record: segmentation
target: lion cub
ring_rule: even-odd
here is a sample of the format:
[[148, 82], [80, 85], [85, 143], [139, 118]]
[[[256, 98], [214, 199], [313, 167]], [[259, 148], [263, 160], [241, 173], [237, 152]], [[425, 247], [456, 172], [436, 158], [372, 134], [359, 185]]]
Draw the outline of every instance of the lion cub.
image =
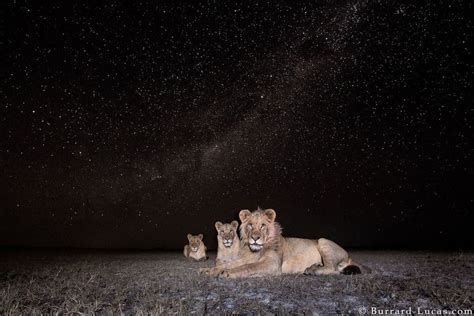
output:
[[189, 243], [189, 245], [185, 245], [183, 253], [186, 258], [191, 258], [198, 261], [203, 261], [208, 259], [208, 255], [207, 257], [206, 252], [207, 249], [203, 241], [203, 234], [200, 234], [196, 236], [189, 234], [187, 236]]
[[215, 227], [218, 233], [217, 237], [218, 241], [218, 246], [216, 262], [216, 266], [217, 266], [236, 260], [238, 257], [240, 246], [240, 240], [237, 233], [238, 222], [234, 220], [230, 224], [228, 223], [223, 224], [219, 221], [215, 223]]

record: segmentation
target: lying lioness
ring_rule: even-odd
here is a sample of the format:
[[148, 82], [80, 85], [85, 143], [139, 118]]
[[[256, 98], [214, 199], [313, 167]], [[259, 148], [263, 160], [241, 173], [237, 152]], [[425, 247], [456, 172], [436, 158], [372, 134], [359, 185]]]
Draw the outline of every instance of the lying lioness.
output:
[[230, 224], [226, 223], [224, 224], [219, 221], [215, 223], [215, 227], [218, 233], [217, 237], [218, 241], [218, 245], [216, 261], [216, 266], [232, 262], [238, 258], [240, 246], [240, 241], [237, 232], [238, 222], [234, 220]]
[[187, 237], [189, 242], [189, 245], [185, 245], [184, 248], [183, 253], [186, 258], [190, 258], [198, 261], [202, 261], [207, 260], [208, 256], [206, 255], [206, 251], [207, 249], [203, 242], [203, 234], [201, 234], [194, 236], [188, 233]]
[[257, 210], [255, 211], [241, 210], [239, 214], [241, 222], [240, 230], [241, 236], [241, 247], [238, 259], [210, 269], [201, 269], [201, 273], [234, 278], [239, 277], [253, 277], [269, 275], [292, 274], [304, 273], [309, 274], [354, 274], [361, 273], [360, 267], [352, 262], [345, 250], [332, 241], [322, 238], [315, 240], [296, 238], [282, 238], [280, 225], [275, 221], [276, 213], [273, 209]]

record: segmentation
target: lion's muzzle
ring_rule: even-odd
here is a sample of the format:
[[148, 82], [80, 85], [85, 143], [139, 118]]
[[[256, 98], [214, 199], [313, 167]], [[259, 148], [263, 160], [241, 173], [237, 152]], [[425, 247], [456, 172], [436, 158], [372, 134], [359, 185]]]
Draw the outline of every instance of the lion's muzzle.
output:
[[263, 241], [261, 238], [257, 237], [250, 237], [249, 240], [249, 246], [252, 251], [258, 251], [262, 249], [263, 247]]

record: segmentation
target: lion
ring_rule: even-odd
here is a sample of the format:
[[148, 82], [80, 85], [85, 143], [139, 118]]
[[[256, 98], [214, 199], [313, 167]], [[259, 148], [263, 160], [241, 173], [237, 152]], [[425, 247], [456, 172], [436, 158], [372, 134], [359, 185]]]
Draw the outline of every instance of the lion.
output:
[[201, 234], [194, 236], [192, 234], [188, 234], [187, 236], [189, 243], [189, 245], [185, 245], [184, 248], [183, 252], [185, 257], [199, 261], [204, 261], [208, 259], [208, 255], [207, 257], [206, 252], [207, 249], [203, 241], [203, 234]]
[[241, 241], [241, 246], [238, 259], [224, 265], [201, 271], [209, 274], [232, 278], [245, 277], [272, 276], [287, 274], [327, 275], [332, 274], [356, 274], [361, 273], [360, 266], [353, 262], [346, 251], [341, 247], [328, 239], [322, 238], [316, 240], [297, 238], [284, 238], [281, 233], [281, 227], [276, 221], [276, 212], [272, 209], [263, 210], [259, 208], [255, 211], [241, 210], [239, 216], [241, 223], [240, 227]]
[[219, 221], [215, 223], [215, 227], [218, 233], [217, 237], [218, 243], [217, 255], [216, 260], [216, 266], [219, 266], [228, 263], [237, 259], [239, 254], [240, 244], [240, 240], [237, 231], [238, 226], [238, 222], [234, 220], [230, 223], [226, 223], [224, 224]]

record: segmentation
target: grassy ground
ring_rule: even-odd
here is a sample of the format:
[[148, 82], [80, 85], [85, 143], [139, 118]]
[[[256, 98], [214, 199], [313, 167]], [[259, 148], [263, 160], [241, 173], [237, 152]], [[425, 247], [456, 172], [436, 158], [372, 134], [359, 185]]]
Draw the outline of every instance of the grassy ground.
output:
[[214, 253], [208, 262], [188, 262], [179, 252], [165, 252], [53, 251], [35, 250], [31, 251], [0, 251], [0, 314], [70, 313], [127, 314], [177, 314], [269, 313], [346, 313], [360, 314], [365, 306], [370, 315], [371, 307], [382, 309], [447, 309], [473, 309], [474, 275], [474, 253], [383, 252], [351, 252], [355, 260], [373, 268], [372, 274], [352, 276], [286, 276], [270, 278], [231, 280], [224, 280], [198, 275], [198, 268], [213, 265]]

